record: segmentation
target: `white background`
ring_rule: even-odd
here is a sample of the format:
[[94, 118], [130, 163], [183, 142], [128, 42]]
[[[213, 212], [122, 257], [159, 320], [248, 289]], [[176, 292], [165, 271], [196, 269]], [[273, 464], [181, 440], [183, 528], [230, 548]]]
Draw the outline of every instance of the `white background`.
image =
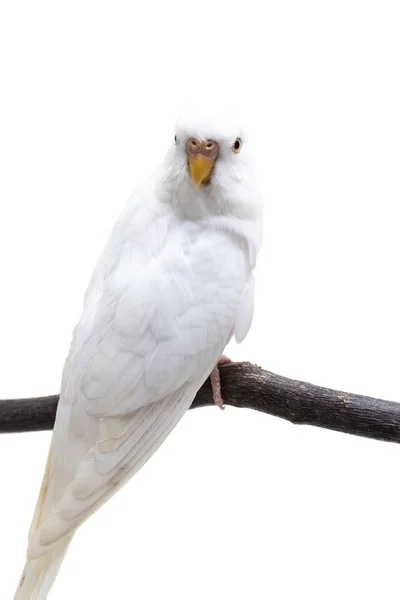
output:
[[[265, 242], [257, 271], [257, 308], [252, 332], [243, 345], [227, 350], [232, 358], [253, 361], [274, 372], [338, 389], [400, 401], [399, 364], [399, 292], [400, 24], [398, 2], [344, 1], [202, 2], [37, 2], [2, 1], [0, 12], [0, 333], [0, 399], [56, 393], [73, 326], [77, 320], [86, 283], [113, 222], [135, 186], [156, 167], [174, 136], [174, 117], [187, 102], [229, 92], [249, 116], [260, 181], [266, 200]], [[399, 598], [400, 447], [308, 427], [299, 427], [252, 411], [208, 408], [188, 413], [157, 454], [131, 482], [77, 533], [50, 598], [215, 599], [309, 599]], [[23, 565], [27, 533], [46, 458], [50, 432], [0, 436], [0, 598], [11, 600]]]

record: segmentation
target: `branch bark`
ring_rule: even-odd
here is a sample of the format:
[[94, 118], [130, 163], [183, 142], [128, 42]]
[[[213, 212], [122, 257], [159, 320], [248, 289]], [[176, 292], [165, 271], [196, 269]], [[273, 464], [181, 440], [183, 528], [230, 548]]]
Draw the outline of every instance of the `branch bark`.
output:
[[[252, 409], [285, 419], [295, 424], [306, 424], [384, 441], [400, 443], [400, 403], [392, 402], [333, 390], [294, 380], [271, 373], [249, 363], [231, 363], [220, 368], [222, 394], [225, 404], [236, 407]], [[0, 433], [9, 433], [48, 430], [53, 427], [59, 395], [38, 398], [7, 400], [0, 401]], [[210, 382], [208, 379], [198, 393], [192, 404], [191, 408], [213, 405]]]

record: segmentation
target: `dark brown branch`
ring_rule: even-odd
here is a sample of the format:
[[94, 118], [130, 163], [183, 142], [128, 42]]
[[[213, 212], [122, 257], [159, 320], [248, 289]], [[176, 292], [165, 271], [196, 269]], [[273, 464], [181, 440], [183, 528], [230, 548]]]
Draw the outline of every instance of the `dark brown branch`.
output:
[[[306, 424], [385, 441], [400, 442], [400, 403], [391, 402], [358, 395], [340, 392], [276, 375], [249, 363], [233, 363], [220, 368], [223, 399], [227, 405], [243, 408], [249, 408], [285, 419], [297, 424]], [[0, 433], [34, 431], [52, 429], [59, 396], [54, 395], [49, 397], [0, 401]], [[196, 395], [192, 408], [213, 404], [209, 379]]]

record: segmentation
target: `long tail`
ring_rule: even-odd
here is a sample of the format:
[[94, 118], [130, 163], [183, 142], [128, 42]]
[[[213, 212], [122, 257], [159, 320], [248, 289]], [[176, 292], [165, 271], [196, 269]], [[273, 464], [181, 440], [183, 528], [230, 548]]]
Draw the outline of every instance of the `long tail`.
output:
[[15, 595], [13, 600], [45, 600], [56, 577], [70, 542], [70, 538], [62, 542], [62, 544], [50, 553], [36, 559], [28, 559], [26, 563]]
[[[53, 546], [50, 552], [34, 559], [30, 558], [28, 549], [27, 560], [15, 595], [13, 600], [45, 600], [50, 589], [56, 577], [72, 537], [72, 534], [62, 540], [55, 546]], [[51, 506], [50, 489], [50, 477], [52, 453], [50, 449], [43, 479], [32, 522], [28, 537], [30, 540], [40, 527], [46, 513], [47, 507]]]

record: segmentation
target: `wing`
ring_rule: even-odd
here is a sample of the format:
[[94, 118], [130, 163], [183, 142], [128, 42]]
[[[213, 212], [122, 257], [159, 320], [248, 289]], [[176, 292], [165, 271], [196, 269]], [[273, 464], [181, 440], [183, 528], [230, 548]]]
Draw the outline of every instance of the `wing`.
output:
[[220, 234], [216, 234], [214, 252], [205, 252], [203, 247], [184, 260], [172, 252], [166, 258], [143, 266], [136, 265], [135, 280], [121, 289], [118, 282], [127, 280], [123, 273], [127, 266], [122, 264], [97, 306], [97, 317], [87, 319], [90, 334], [84, 334], [78, 326], [79, 352], [73, 350], [63, 385], [65, 399], [60, 403], [53, 440], [52, 465], [49, 487], [52, 496], [45, 511], [46, 515], [30, 542], [29, 557], [34, 558], [46, 552], [63, 537], [71, 533], [125, 483], [142, 466], [161, 444], [189, 407], [197, 390], [208, 376], [233, 332], [238, 309], [248, 277], [248, 262], [239, 245], [222, 243]]
[[29, 558], [37, 558], [51, 550], [59, 541], [75, 531], [77, 527], [114, 494], [128, 480], [141, 468], [158, 448], [179, 421], [192, 401], [185, 402], [185, 395], [182, 391], [170, 397], [138, 410], [124, 418], [99, 420], [98, 445], [91, 448], [81, 461], [74, 478], [65, 490], [60, 502], [54, 506], [41, 526], [31, 538], [28, 552]]

